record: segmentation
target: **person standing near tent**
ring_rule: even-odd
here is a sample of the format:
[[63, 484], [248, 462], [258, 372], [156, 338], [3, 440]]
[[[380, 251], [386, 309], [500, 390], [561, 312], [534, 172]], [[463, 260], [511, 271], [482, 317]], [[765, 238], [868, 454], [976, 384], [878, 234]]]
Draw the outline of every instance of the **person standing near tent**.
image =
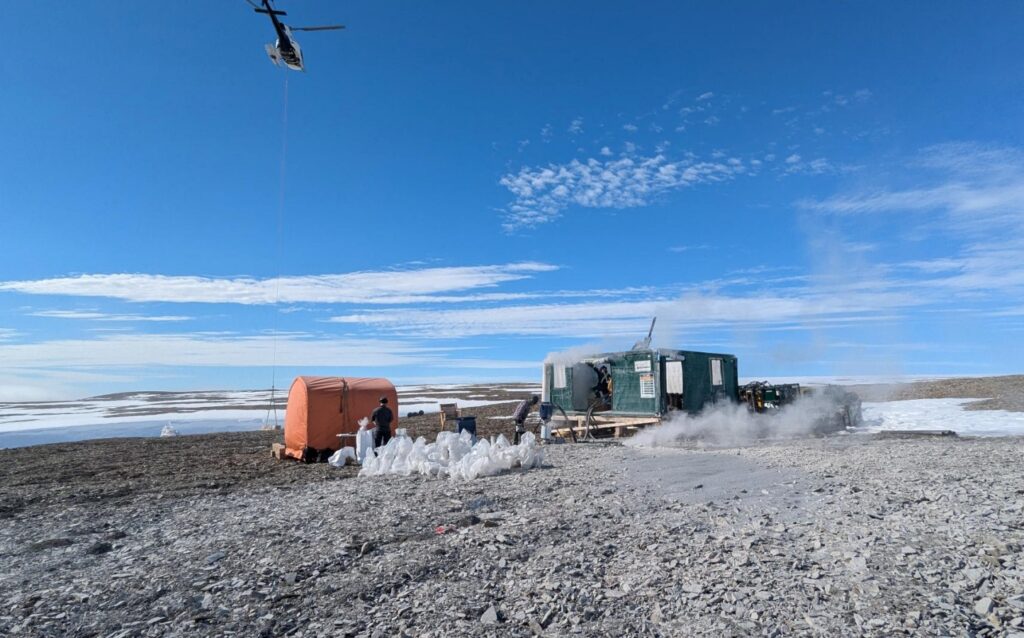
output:
[[525, 422], [533, 406], [539, 402], [539, 397], [533, 394], [529, 399], [525, 399], [520, 402], [513, 414], [513, 418], [515, 422], [515, 429], [514, 444], [519, 445], [522, 434], [525, 433]]
[[371, 414], [370, 420], [375, 425], [374, 438], [374, 448], [385, 446], [391, 438], [391, 424], [393, 420], [393, 413], [388, 406], [388, 401], [387, 397], [381, 397], [379, 401], [379, 405]]

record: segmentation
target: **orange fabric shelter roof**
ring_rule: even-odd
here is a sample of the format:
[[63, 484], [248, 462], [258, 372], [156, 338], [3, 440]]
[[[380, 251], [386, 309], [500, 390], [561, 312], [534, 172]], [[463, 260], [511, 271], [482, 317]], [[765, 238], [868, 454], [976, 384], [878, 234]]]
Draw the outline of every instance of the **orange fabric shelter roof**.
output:
[[344, 445], [336, 435], [344, 433], [354, 433], [359, 429], [358, 421], [368, 417], [378, 405], [380, 397], [387, 397], [389, 406], [394, 414], [392, 432], [398, 423], [398, 402], [396, 389], [391, 382], [383, 378], [364, 378], [301, 376], [294, 380], [289, 391], [284, 428], [286, 455], [301, 459], [305, 448], [337, 450]]

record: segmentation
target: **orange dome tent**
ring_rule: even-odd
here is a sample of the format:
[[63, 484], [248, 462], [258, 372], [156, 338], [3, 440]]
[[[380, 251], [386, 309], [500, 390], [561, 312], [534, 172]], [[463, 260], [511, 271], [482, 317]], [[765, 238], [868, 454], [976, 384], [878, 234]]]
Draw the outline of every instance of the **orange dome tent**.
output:
[[397, 426], [398, 418], [397, 393], [393, 384], [385, 378], [356, 378], [300, 376], [293, 381], [289, 392], [284, 427], [285, 455], [303, 460], [305, 451], [311, 448], [318, 453], [328, 450], [332, 452], [343, 446], [337, 435], [357, 432], [359, 419], [367, 418], [378, 405], [380, 397], [386, 397], [395, 417], [392, 423], [392, 430]]

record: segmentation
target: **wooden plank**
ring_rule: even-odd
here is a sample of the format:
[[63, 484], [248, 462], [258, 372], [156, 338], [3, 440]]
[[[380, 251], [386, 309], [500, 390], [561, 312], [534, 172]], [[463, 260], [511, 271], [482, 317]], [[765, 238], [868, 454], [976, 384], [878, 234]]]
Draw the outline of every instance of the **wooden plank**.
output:
[[[654, 418], [647, 418], [645, 419], [631, 419], [626, 422], [612, 422], [596, 423], [591, 425], [591, 431], [600, 430], [607, 430], [620, 431], [624, 434], [627, 429], [638, 429], [645, 426], [660, 424], [660, 419]], [[578, 433], [584, 432], [587, 429], [583, 423], [578, 421], [572, 427], [552, 425], [552, 433], [561, 436], [568, 433], [570, 428]]]
[[616, 417], [612, 416], [604, 417], [596, 414], [593, 418], [595, 424], [620, 425], [649, 425], [653, 423], [660, 423], [661, 419], [655, 416], [643, 417]]
[[926, 438], [942, 437], [958, 438], [958, 434], [952, 430], [890, 430], [878, 432], [874, 434], [875, 438], [884, 439]]

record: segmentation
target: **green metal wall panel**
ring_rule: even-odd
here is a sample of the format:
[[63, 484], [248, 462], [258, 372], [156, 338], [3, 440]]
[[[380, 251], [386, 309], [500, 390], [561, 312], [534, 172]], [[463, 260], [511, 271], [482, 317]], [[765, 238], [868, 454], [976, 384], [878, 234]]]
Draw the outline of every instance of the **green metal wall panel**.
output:
[[[736, 358], [731, 355], [685, 351], [678, 352], [683, 358], [684, 390], [683, 403], [684, 409], [691, 413], [700, 411], [708, 404], [724, 400], [734, 400], [737, 395], [737, 367]], [[716, 387], [712, 384], [711, 359], [721, 360], [722, 384]]]
[[[613, 381], [613, 409], [617, 412], [643, 414], [658, 414], [663, 400], [661, 389], [660, 368], [655, 353], [649, 350], [622, 353], [611, 358], [610, 370]], [[644, 381], [649, 383], [649, 387], [644, 387]]]
[[[738, 389], [738, 362], [734, 355], [678, 350], [643, 350], [597, 355], [602, 362], [607, 362], [613, 381], [613, 411], [617, 413], [649, 415], [663, 414], [668, 410], [664, 374], [666, 359], [682, 361], [684, 389], [682, 407], [687, 412], [695, 413], [716, 402], [736, 400]], [[566, 388], [554, 388], [554, 370], [552, 364], [546, 364], [544, 384], [549, 400], [569, 411], [586, 411], [586, 406], [573, 406], [572, 378], [573, 372], [572, 365], [566, 366]], [[712, 384], [711, 359], [721, 359], [722, 384], [717, 387]]]
[[558, 405], [567, 411], [573, 410], [572, 391], [572, 366], [566, 366], [566, 388], [554, 388], [554, 381], [555, 377], [553, 364], [545, 364], [545, 383], [549, 400], [553, 403]]

